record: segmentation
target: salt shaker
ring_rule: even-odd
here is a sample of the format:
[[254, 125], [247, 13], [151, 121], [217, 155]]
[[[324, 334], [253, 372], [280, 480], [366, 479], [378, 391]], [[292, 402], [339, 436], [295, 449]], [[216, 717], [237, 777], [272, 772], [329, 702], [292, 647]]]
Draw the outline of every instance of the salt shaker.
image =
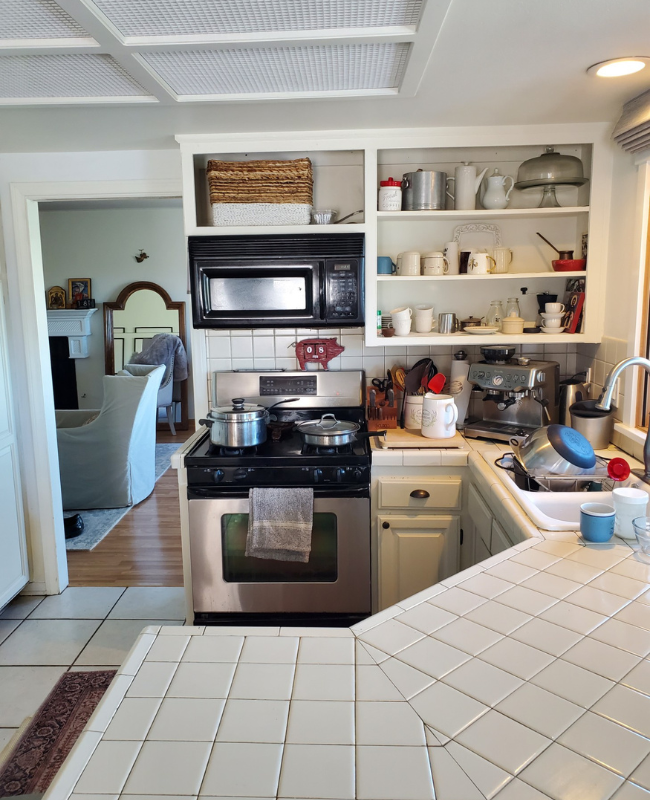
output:
[[400, 211], [402, 207], [402, 198], [401, 181], [396, 181], [391, 177], [386, 181], [380, 181], [380, 186], [378, 198], [378, 211]]

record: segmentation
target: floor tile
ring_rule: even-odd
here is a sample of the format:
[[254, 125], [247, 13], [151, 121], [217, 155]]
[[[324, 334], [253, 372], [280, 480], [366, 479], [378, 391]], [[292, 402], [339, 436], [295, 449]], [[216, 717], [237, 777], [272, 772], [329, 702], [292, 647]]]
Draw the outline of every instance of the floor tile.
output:
[[32, 716], [53, 688], [59, 679], [66, 671], [66, 667], [0, 667], [0, 727], [17, 727], [21, 725], [27, 716]]
[[592, 588], [590, 584], [579, 589], [571, 595], [568, 601], [573, 604], [596, 612], [608, 616], [612, 616], [629, 603], [629, 600], [618, 595], [598, 589]]
[[374, 703], [358, 703], [356, 707], [356, 744], [361, 745], [383, 745], [392, 746], [407, 745], [416, 746], [425, 745], [424, 726], [420, 718], [408, 703], [372, 702]]
[[480, 654], [480, 659], [511, 673], [524, 680], [528, 680], [552, 661], [553, 657], [542, 651], [506, 637]]
[[518, 773], [549, 745], [549, 739], [495, 710], [490, 710], [454, 738], [457, 742], [513, 775]]
[[570, 798], [584, 798], [590, 800], [607, 800], [621, 784], [624, 779], [610, 771], [558, 744], [554, 743], [520, 774], [521, 780], [530, 784], [554, 800], [566, 800]]
[[640, 656], [647, 656], [650, 651], [650, 631], [645, 630], [617, 619], [609, 619], [590, 634], [589, 637]]
[[575, 664], [611, 680], [618, 681], [634, 667], [640, 661], [639, 657], [588, 637], [583, 639], [571, 648], [562, 656], [563, 660]]
[[329, 700], [352, 701], [355, 697], [355, 672], [353, 666], [345, 665], [321, 665], [297, 664], [292, 699], [297, 700]]
[[398, 616], [396, 620], [424, 633], [429, 634], [436, 630], [453, 621], [459, 618], [457, 615], [445, 610], [432, 605], [428, 602], [424, 602]]
[[362, 800], [391, 800], [401, 797], [411, 800], [433, 800], [434, 793], [427, 747], [357, 747], [357, 799]]
[[225, 700], [218, 699], [164, 698], [147, 736], [147, 740], [209, 742], [214, 741], [223, 711]]
[[575, 644], [582, 638], [582, 635], [539, 618], [534, 618], [511, 634], [511, 638], [537, 648], [552, 655], [559, 656]]
[[583, 584], [585, 584], [602, 574], [602, 570], [585, 564], [581, 564], [566, 559], [562, 559], [546, 568], [545, 572], [549, 574], [556, 575]]
[[60, 594], [46, 597], [30, 614], [30, 619], [104, 619], [125, 591], [125, 587], [68, 587]]
[[455, 742], [450, 742], [444, 747], [483, 794], [489, 800], [513, 778], [510, 774], [470, 750]]
[[0, 619], [4, 620], [9, 619], [24, 619], [44, 600], [44, 596], [30, 595], [17, 595], [6, 607], [0, 611]]
[[91, 794], [108, 793], [120, 793], [125, 783], [143, 743], [136, 741], [119, 742], [115, 741], [100, 741], [89, 760], [74, 788], [76, 793], [87, 793]]
[[451, 672], [442, 679], [444, 683], [489, 706], [494, 706], [523, 684], [521, 680], [513, 675], [478, 659], [472, 659]]
[[631, 670], [620, 682], [624, 685], [636, 690], [646, 695], [650, 695], [650, 660], [644, 660]]
[[494, 601], [504, 605], [524, 612], [534, 616], [541, 613], [556, 602], [556, 598], [550, 596], [524, 587], [520, 584], [507, 591], [502, 594]]
[[461, 618], [434, 632], [432, 638], [443, 642], [464, 652], [475, 655], [498, 641], [502, 636], [498, 633], [465, 618]]
[[497, 706], [496, 710], [548, 738], [555, 739], [561, 734], [584, 713], [584, 708], [539, 687], [533, 684], [526, 684], [506, 698]]
[[429, 754], [433, 775], [436, 800], [484, 800], [484, 796], [471, 781], [444, 747], [430, 747]]
[[393, 619], [391, 619], [372, 629], [363, 634], [359, 637], [362, 641], [371, 645], [379, 649], [388, 654], [394, 654], [423, 638], [423, 634], [419, 631]]
[[643, 737], [609, 720], [588, 711], [558, 738], [558, 742], [563, 745], [620, 774], [625, 777], [629, 776], [633, 771], [650, 752], [650, 741]]
[[298, 662], [308, 664], [354, 664], [354, 638], [311, 638], [303, 637], [300, 642], [300, 647], [298, 653]]
[[177, 669], [177, 665], [173, 663], [163, 662], [145, 662], [140, 668], [127, 693], [128, 697], [164, 697], [170, 686], [170, 684]]
[[238, 662], [244, 642], [244, 637], [226, 636], [193, 636], [183, 654], [182, 662], [206, 662], [210, 663], [221, 662]]
[[590, 707], [615, 685], [612, 681], [580, 667], [562, 660], [556, 660], [532, 678], [531, 683], [541, 687], [563, 698], [586, 708]]
[[486, 573], [482, 573], [468, 579], [460, 584], [460, 588], [486, 598], [490, 599], [499, 595], [511, 588], [515, 582], [511, 582]]
[[434, 682], [434, 678], [402, 662], [395, 658], [390, 658], [381, 664], [381, 669], [407, 700]]
[[109, 614], [109, 619], [184, 619], [186, 614], [185, 599], [185, 591], [183, 587], [129, 587], [122, 595]]
[[282, 761], [282, 770], [278, 793], [278, 798], [317, 798], [341, 800], [352, 800], [355, 796], [355, 777], [354, 748], [350, 746], [332, 745], [314, 745], [286, 744]]
[[615, 619], [625, 622], [650, 631], [650, 606], [643, 603], [636, 602], [632, 602], [615, 615]]
[[525, 613], [519, 610], [497, 603], [487, 603], [466, 614], [465, 618], [496, 631], [504, 635], [508, 635], [531, 619], [531, 615]]
[[[145, 656], [145, 661], [170, 662], [179, 662], [191, 640], [198, 640], [202, 641], [204, 637], [187, 635], [185, 636], [175, 635], [173, 636], [157, 636], [155, 640]], [[132, 621], [106, 621], [112, 623], [124, 624]]]
[[615, 686], [592, 707], [593, 711], [626, 727], [650, 739], [650, 697], [623, 686]]
[[523, 588], [527, 588], [548, 595], [557, 599], [562, 599], [570, 595], [582, 586], [583, 584], [579, 582], [545, 572], [540, 572], [520, 584]]
[[363, 664], [356, 667], [356, 698], [358, 702], [375, 701], [403, 701], [404, 698], [382, 669], [377, 665], [367, 665]]
[[269, 743], [282, 743], [285, 739], [289, 709], [289, 701], [267, 700], [251, 700], [229, 699], [226, 704], [217, 735], [217, 741]]
[[561, 601], [556, 604], [541, 614], [540, 618], [566, 628], [580, 634], [585, 635], [591, 632], [608, 618], [607, 616], [581, 607], [568, 602]]
[[296, 660], [299, 641], [297, 637], [259, 637], [246, 638], [239, 659], [241, 663], [248, 663], [269, 664], [273, 663], [282, 664], [294, 664]]
[[124, 787], [124, 794], [160, 794], [197, 795], [202, 782], [204, 772], [212, 746], [210, 742], [191, 742], [145, 741]]
[[11, 620], [0, 620], [0, 643], [6, 640], [9, 635], [21, 624], [21, 620]]
[[442, 608], [450, 612], [461, 616], [471, 611], [486, 602], [485, 598], [463, 589], [459, 587], [454, 587], [434, 597], [428, 602], [437, 607]]
[[469, 654], [431, 638], [425, 638], [397, 654], [397, 659], [435, 678], [440, 678], [469, 659]]
[[509, 560], [507, 560], [486, 570], [486, 575], [490, 575], [503, 580], [514, 584], [518, 584], [537, 573], [538, 570], [525, 565]]
[[124, 698], [117, 710], [104, 734], [104, 740], [140, 741], [144, 740], [162, 701], [162, 698]]
[[100, 621], [90, 620], [25, 620], [0, 647], [0, 665], [37, 665], [41, 666], [58, 665], [71, 665], [100, 625]]
[[143, 629], [153, 621], [145, 620], [105, 620], [101, 624], [75, 661], [75, 665], [121, 665]]
[[[355, 736], [354, 703], [338, 701], [313, 701], [293, 700], [291, 704], [288, 723], [286, 741], [295, 744], [314, 744], [353, 745]], [[407, 704], [397, 704], [398, 708]], [[373, 703], [364, 706], [377, 705]]]
[[648, 587], [646, 583], [609, 571], [594, 579], [590, 584], [591, 587], [612, 593], [629, 599], [633, 599], [644, 593]]
[[424, 722], [452, 739], [461, 731], [489, 710], [487, 706], [441, 682], [437, 682], [412, 698], [409, 702]]
[[649, 790], [650, 790], [650, 756], [648, 756], [634, 772], [630, 775], [631, 780]]

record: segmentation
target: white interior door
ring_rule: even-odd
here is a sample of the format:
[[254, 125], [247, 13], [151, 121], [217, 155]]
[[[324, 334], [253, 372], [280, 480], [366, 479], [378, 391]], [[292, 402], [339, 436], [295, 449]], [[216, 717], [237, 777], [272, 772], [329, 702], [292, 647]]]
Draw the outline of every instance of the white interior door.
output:
[[4, 297], [0, 283], [0, 512], [2, 516], [0, 542], [0, 609], [28, 582], [28, 567], [26, 541], [17, 453], [15, 430], [11, 404], [10, 383], [8, 364]]

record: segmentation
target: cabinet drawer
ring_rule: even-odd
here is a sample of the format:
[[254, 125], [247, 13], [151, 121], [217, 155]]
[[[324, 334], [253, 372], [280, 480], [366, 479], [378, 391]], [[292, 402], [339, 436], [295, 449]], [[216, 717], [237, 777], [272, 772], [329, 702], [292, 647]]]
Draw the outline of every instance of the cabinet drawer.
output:
[[474, 524], [476, 532], [483, 541], [488, 550], [491, 544], [492, 526], [492, 515], [488, 507], [474, 486], [470, 485], [468, 493], [468, 512]]
[[380, 479], [378, 483], [379, 493], [378, 504], [380, 508], [395, 508], [417, 510], [447, 509], [452, 510], [460, 510], [462, 491], [462, 478], [453, 476], [425, 477], [419, 478], [392, 478]]
[[492, 523], [491, 552], [493, 556], [511, 547], [512, 546], [505, 532], [499, 523], [495, 519]]

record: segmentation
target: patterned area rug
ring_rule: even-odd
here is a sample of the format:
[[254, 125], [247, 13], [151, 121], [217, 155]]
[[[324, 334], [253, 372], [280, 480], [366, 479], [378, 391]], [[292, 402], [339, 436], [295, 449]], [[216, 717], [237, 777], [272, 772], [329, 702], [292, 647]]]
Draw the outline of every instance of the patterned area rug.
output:
[[[118, 508], [102, 509], [68, 510], [64, 513], [64, 517], [70, 517], [77, 513], [82, 515], [84, 522], [84, 532], [78, 537], [66, 541], [66, 550], [92, 550], [132, 508], [132, 506]], [[178, 448], [181, 444], [156, 444], [155, 476], [157, 481], [171, 466], [170, 457]]]
[[32, 793], [44, 793], [52, 781], [114, 677], [116, 670], [108, 671], [69, 672], [62, 676], [39, 710], [14, 748], [0, 772], [0, 797], [17, 796]]

